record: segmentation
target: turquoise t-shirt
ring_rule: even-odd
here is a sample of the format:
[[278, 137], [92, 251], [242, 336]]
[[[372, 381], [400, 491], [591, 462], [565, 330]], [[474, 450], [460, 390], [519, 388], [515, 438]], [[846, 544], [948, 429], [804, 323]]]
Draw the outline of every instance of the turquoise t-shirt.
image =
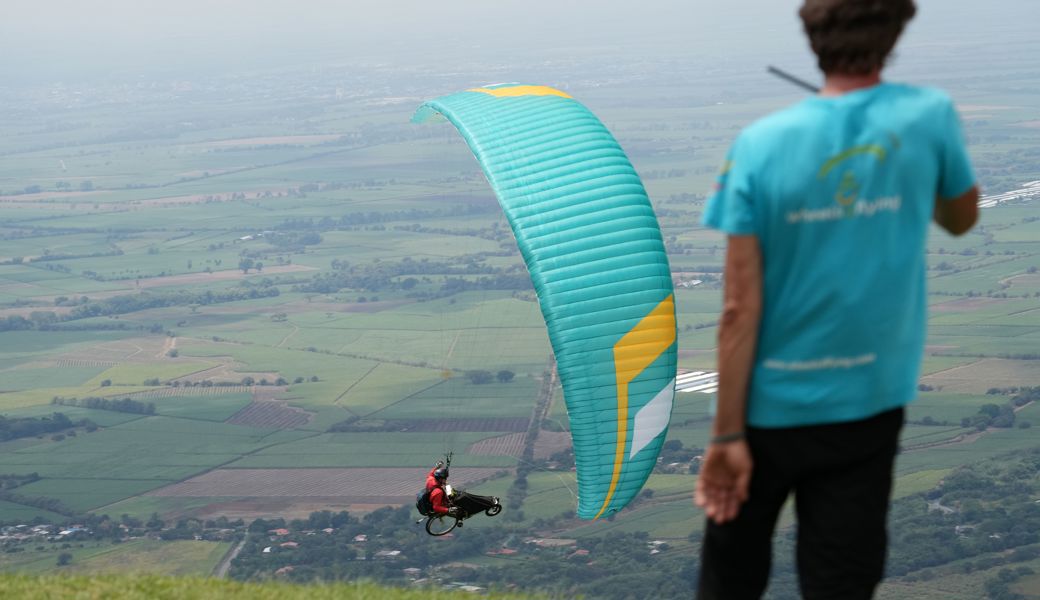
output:
[[729, 235], [756, 235], [762, 248], [764, 280], [763, 312], [748, 399], [748, 424], [774, 428], [859, 420], [908, 403], [915, 397], [926, 326], [925, 243], [936, 197], [953, 200], [975, 183], [957, 115], [949, 96], [935, 89], [884, 83], [835, 97], [814, 96], [753, 123], [740, 134], [731, 149], [702, 222]]

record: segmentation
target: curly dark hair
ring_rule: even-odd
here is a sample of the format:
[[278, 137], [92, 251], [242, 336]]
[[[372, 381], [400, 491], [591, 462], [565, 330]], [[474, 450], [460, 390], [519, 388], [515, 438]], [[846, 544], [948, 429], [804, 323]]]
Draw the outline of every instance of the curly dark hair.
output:
[[916, 7], [913, 0], [806, 0], [799, 12], [812, 49], [817, 56], [819, 69], [828, 74], [863, 75], [883, 66], [908, 21], [916, 14]]

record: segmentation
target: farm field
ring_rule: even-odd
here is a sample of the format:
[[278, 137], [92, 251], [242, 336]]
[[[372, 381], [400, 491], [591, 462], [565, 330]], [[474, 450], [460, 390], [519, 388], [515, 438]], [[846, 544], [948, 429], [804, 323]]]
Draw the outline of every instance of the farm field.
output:
[[[464, 142], [448, 126], [411, 126], [416, 89], [463, 89], [472, 82], [458, 73], [404, 85], [393, 72], [373, 70], [346, 95], [305, 93], [328, 84], [310, 76], [262, 101], [230, 81], [220, 108], [146, 91], [126, 116], [107, 102], [34, 101], [22, 120], [0, 115], [0, 375], [0, 417], [45, 420], [60, 412], [74, 423], [68, 428], [0, 442], [0, 475], [25, 478], [0, 497], [0, 525], [44, 520], [63, 521], [85, 513], [183, 519], [306, 517], [311, 510], [345, 510], [362, 515], [387, 505], [409, 505], [432, 463], [453, 451], [452, 482], [480, 494], [516, 497], [517, 470], [526, 471], [523, 496], [499, 518], [562, 538], [641, 532], [688, 550], [703, 528], [703, 514], [690, 503], [698, 462], [662, 464], [633, 506], [607, 521], [575, 521], [575, 473], [550, 464], [569, 448], [567, 415], [560, 387], [546, 385], [553, 363], [544, 321], [508, 224]], [[896, 498], [921, 498], [964, 465], [1040, 446], [1040, 402], [1017, 406], [1011, 426], [981, 426], [974, 420], [985, 406], [1004, 407], [1024, 388], [1040, 386], [1040, 199], [1013, 196], [985, 208], [975, 231], [955, 239], [933, 227], [927, 246], [929, 331], [917, 399], [908, 409], [894, 492]], [[700, 69], [645, 75], [643, 65], [619, 65], [614, 79], [577, 81], [570, 91], [604, 119], [641, 173], [662, 226], [675, 284], [681, 370], [714, 370], [725, 238], [698, 225], [707, 195], [737, 129], [796, 96], [787, 87], [762, 87], [759, 74], [735, 73], [720, 93], [703, 91]], [[968, 110], [965, 122], [983, 188], [996, 196], [1040, 179], [1040, 129], [1020, 124], [1037, 118], [1020, 90], [990, 92], [973, 85], [957, 88], [958, 103], [1007, 107], [990, 115]], [[73, 549], [69, 572], [120, 571], [207, 574], [229, 547], [225, 542], [139, 540]], [[707, 445], [714, 394], [677, 394], [667, 441], [697, 457]], [[938, 597], [981, 590], [977, 578], [951, 576], [946, 581], [891, 584], [881, 597]], [[0, 554], [0, 570], [46, 571], [55, 567], [53, 551]], [[574, 81], [573, 66], [540, 66], [549, 80]]]
[[[335, 498], [342, 502], [365, 504], [403, 504], [414, 500], [417, 481], [424, 481], [427, 469], [314, 469], [298, 468], [289, 470], [277, 469], [253, 469], [237, 468], [211, 471], [203, 475], [152, 492], [148, 495], [160, 497], [234, 497], [263, 498], [272, 497]], [[495, 476], [499, 469], [457, 468], [452, 470], [452, 478], [460, 487]]]
[[[86, 542], [66, 549], [71, 556], [70, 563], [62, 568], [63, 573], [143, 573], [185, 576], [208, 576], [231, 545], [225, 542], [191, 541], [181, 540], [168, 542], [146, 539], [138, 539], [116, 544], [105, 542]], [[0, 554], [0, 571], [16, 571], [28, 573], [43, 573], [54, 572], [56, 553], [53, 547], [58, 545], [53, 543], [25, 550], [19, 554]]]

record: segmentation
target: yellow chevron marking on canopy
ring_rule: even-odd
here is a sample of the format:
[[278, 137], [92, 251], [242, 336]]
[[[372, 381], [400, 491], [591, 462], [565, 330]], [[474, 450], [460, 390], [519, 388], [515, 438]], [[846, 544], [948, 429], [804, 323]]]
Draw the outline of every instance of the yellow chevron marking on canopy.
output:
[[594, 518], [598, 519], [607, 508], [616, 489], [623, 464], [628, 433], [627, 429], [628, 415], [628, 388], [630, 383], [672, 345], [676, 339], [676, 327], [674, 297], [671, 293], [653, 309], [616, 343], [613, 350], [617, 385], [617, 422], [618, 428], [613, 471], [611, 481], [603, 505]]
[[527, 85], [519, 85], [515, 86], [491, 88], [473, 88], [466, 91], [483, 93], [498, 97], [513, 97], [530, 95], [539, 96], [555, 95], [565, 98], [572, 98], [571, 96], [559, 90], [547, 86]]

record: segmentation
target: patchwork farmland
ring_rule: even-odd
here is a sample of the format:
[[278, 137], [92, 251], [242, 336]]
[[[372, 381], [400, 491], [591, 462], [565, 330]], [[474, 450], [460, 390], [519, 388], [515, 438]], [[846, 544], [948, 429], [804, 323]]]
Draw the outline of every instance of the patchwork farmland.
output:
[[310, 421], [310, 414], [305, 411], [274, 401], [263, 401], [261, 402], [253, 402], [230, 417], [227, 422], [231, 424], [262, 428], [283, 429], [291, 429], [305, 425]]
[[[249, 497], [254, 498], [283, 497], [300, 498], [306, 501], [312, 498], [333, 498], [340, 502], [367, 504], [404, 504], [415, 499], [416, 490], [422, 488], [428, 470], [387, 468], [381, 469], [315, 469], [301, 468], [288, 471], [281, 469], [218, 469], [173, 485], [149, 492], [148, 496], [169, 497]], [[451, 478], [456, 487], [462, 488], [496, 476], [496, 468], [452, 468]]]
[[[639, 501], [613, 519], [581, 524], [568, 516], [577, 503], [565, 398], [547, 366], [551, 355], [543, 318], [507, 222], [465, 144], [447, 129], [410, 126], [411, 102], [387, 102], [386, 91], [334, 99], [315, 96], [315, 81], [285, 91], [308, 115], [256, 107], [256, 97], [229, 90], [220, 109], [204, 116], [164, 93], [141, 91], [149, 100], [123, 106], [141, 123], [172, 123], [162, 136], [112, 129], [112, 104], [77, 105], [76, 111], [35, 99], [23, 122], [0, 121], [0, 385], [0, 416], [41, 422], [60, 412], [70, 420], [69, 428], [0, 441], [0, 476], [18, 485], [0, 495], [0, 524], [68, 519], [85, 512], [138, 519], [306, 518], [309, 511], [347, 510], [357, 514], [410, 503], [434, 461], [454, 451], [453, 483], [510, 500], [501, 521], [572, 538], [643, 531], [685, 553], [704, 525], [688, 499], [707, 439], [718, 378], [715, 353], [725, 238], [696, 225], [730, 140], [739, 127], [790, 98], [789, 90], [764, 89], [756, 76], [734, 72], [725, 97], [714, 97], [681, 72], [658, 80], [622, 63], [602, 82], [577, 82], [572, 90], [608, 122], [644, 179], [663, 229], [676, 289], [680, 375], [666, 451]], [[958, 239], [934, 231], [927, 245], [930, 327], [917, 401], [909, 408], [895, 486], [897, 498], [927, 493], [963, 465], [1037, 447], [1038, 403], [1017, 402], [1023, 389], [1040, 385], [1040, 250], [1035, 151], [1040, 144], [1033, 99], [973, 88], [959, 92], [965, 102], [1001, 109], [966, 112], [966, 126], [986, 196], [980, 228]], [[380, 70], [369, 73], [375, 89], [417, 93]], [[463, 75], [439, 76], [421, 84], [461, 90]], [[572, 82], [573, 67], [547, 65], [546, 76]], [[102, 560], [77, 549], [76, 560]]]

